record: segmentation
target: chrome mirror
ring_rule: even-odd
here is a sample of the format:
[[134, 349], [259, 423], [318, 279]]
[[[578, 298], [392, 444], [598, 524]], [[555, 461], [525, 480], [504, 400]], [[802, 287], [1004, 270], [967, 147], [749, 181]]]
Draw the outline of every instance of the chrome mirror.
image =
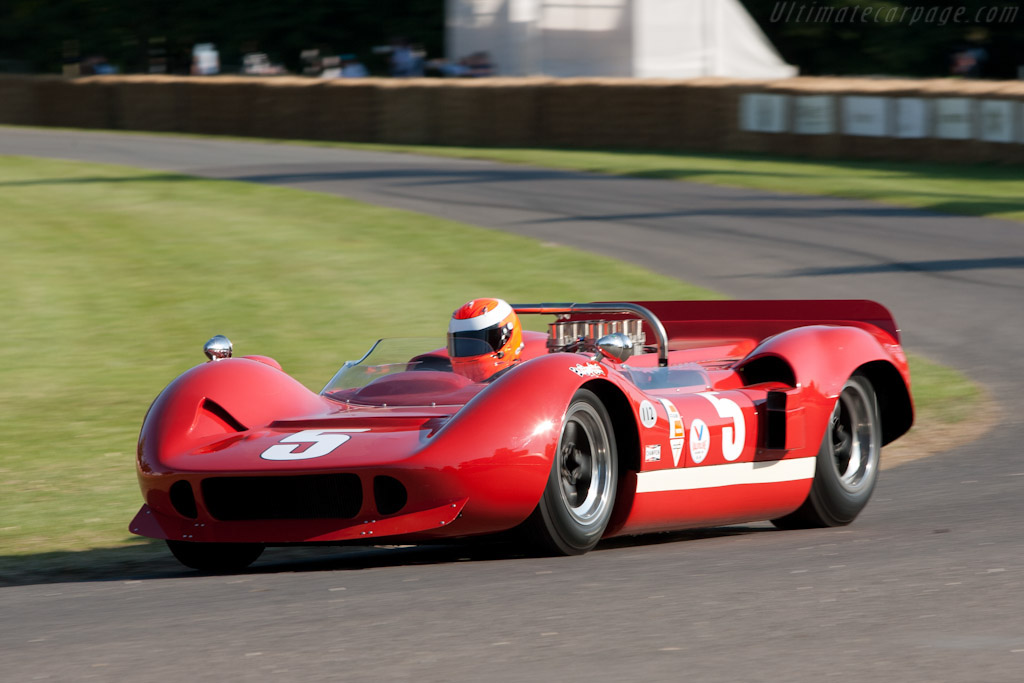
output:
[[612, 361], [619, 363], [623, 362], [634, 355], [634, 346], [632, 341], [626, 334], [620, 333], [613, 333], [602, 336], [598, 339], [596, 344], [600, 355]]
[[206, 342], [204, 346], [204, 354], [212, 361], [216, 361], [232, 357], [233, 346], [229, 339], [222, 335], [216, 335]]

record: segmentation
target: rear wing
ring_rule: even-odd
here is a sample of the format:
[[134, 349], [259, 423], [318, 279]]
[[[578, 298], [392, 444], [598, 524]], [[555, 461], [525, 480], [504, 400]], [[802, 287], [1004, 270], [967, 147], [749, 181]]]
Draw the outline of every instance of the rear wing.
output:
[[656, 341], [659, 353], [659, 364], [665, 365], [670, 342], [680, 340], [749, 340], [756, 342], [789, 329], [810, 325], [838, 325], [858, 327], [869, 331], [873, 328], [886, 332], [896, 344], [900, 342], [900, 330], [888, 309], [876, 302], [868, 300], [715, 300], [711, 301], [658, 301], [542, 304], [514, 304], [513, 309], [522, 314], [557, 314], [561, 320], [583, 321], [593, 319], [597, 313], [604, 320], [639, 318], [643, 320], [647, 339]]
[[731, 337], [751, 339], [758, 341], [788, 329], [810, 325], [843, 325], [867, 329], [874, 327], [886, 332], [896, 343], [900, 343], [900, 331], [890, 311], [879, 303], [868, 300], [725, 300], [721, 301], [648, 301], [634, 303], [651, 311], [662, 323], [670, 340]]

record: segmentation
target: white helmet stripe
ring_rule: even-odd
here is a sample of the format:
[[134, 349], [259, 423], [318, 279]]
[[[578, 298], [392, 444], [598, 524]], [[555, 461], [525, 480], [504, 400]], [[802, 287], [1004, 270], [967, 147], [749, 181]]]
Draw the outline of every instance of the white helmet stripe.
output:
[[506, 302], [499, 299], [496, 307], [490, 311], [486, 312], [482, 315], [467, 319], [461, 320], [452, 318], [449, 325], [449, 332], [457, 332], [481, 330], [492, 326], [498, 324], [513, 312], [512, 307]]

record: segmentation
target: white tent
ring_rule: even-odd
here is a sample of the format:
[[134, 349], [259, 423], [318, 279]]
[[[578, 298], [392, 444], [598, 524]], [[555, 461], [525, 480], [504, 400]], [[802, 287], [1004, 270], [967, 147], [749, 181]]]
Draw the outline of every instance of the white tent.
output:
[[784, 62], [765, 35], [738, 0], [447, 0], [446, 39], [447, 59], [454, 61], [476, 52], [487, 52], [499, 75], [598, 76], [686, 78], [709, 76], [749, 78], [782, 78], [796, 75], [797, 68]]

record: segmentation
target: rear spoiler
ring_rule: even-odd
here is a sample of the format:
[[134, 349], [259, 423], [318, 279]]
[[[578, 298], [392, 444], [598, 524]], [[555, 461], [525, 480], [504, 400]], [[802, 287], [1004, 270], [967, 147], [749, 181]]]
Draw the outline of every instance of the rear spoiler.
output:
[[514, 304], [512, 308], [521, 314], [554, 314], [565, 320], [589, 320], [599, 313], [602, 319], [642, 318], [648, 338], [656, 340], [659, 354], [659, 365], [666, 365], [669, 342], [675, 340], [734, 340], [747, 339], [756, 342], [789, 329], [810, 325], [838, 325], [878, 329], [888, 334], [896, 344], [900, 342], [900, 332], [891, 313], [879, 303], [868, 300], [714, 300], [710, 301], [651, 301], [629, 302]]
[[723, 300], [719, 301], [643, 301], [636, 304], [651, 311], [662, 323], [670, 340], [702, 338], [746, 338], [758, 341], [791, 328], [809, 325], [843, 325], [867, 329], [873, 327], [886, 332], [896, 343], [900, 343], [900, 331], [890, 311], [879, 303], [868, 300]]

